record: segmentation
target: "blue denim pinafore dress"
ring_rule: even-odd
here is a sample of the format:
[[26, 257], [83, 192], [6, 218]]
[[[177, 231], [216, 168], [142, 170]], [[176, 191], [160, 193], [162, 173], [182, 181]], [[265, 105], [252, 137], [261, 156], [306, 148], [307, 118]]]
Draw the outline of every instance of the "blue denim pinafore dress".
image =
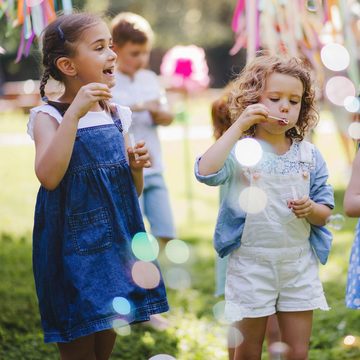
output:
[[[136, 191], [126, 157], [121, 122], [117, 115], [113, 115], [114, 124], [95, 126], [78, 130], [70, 163], [65, 175], [61, 182], [55, 190], [49, 191], [41, 186], [37, 197], [33, 235], [33, 269], [45, 342], [67, 342], [92, 333], [112, 328], [114, 320], [122, 319], [129, 323], [148, 320], [151, 314], [164, 312], [168, 310], [165, 288], [161, 276], [159, 285], [151, 289], [145, 289], [137, 285], [132, 278], [132, 266], [137, 261], [131, 249], [131, 240], [136, 233], [145, 232]], [[121, 311], [122, 315], [114, 311], [113, 300], [118, 297], [125, 298], [130, 304], [130, 311]], [[48, 102], [63, 115], [64, 111], [55, 102]]]

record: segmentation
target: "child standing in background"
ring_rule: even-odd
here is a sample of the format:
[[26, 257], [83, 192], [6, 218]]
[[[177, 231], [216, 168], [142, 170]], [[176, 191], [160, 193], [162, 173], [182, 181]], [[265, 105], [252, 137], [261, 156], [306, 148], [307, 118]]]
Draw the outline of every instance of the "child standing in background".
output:
[[[211, 114], [214, 138], [218, 140], [231, 125], [232, 125], [231, 118], [228, 106], [229, 105], [230, 85], [228, 85], [223, 96], [212, 103]], [[228, 255], [222, 258], [217, 255], [215, 262], [215, 296], [219, 297], [224, 295], [225, 289], [226, 274], [228, 259]], [[266, 337], [268, 349], [272, 343], [280, 341], [281, 337], [276, 314], [269, 316], [266, 329]], [[219, 185], [220, 195], [220, 203], [222, 202], [227, 184]], [[234, 348], [228, 348], [229, 360], [232, 360], [234, 356]]]
[[[43, 57], [44, 73], [41, 80], [40, 93], [46, 104], [32, 109], [28, 126], [28, 134], [34, 139], [36, 148], [35, 163], [35, 172], [41, 184], [37, 197], [33, 235], [33, 268], [42, 324], [46, 342], [57, 342], [62, 360], [84, 360], [109, 359], [115, 341], [114, 320], [121, 319], [129, 323], [147, 321], [150, 315], [167, 311], [168, 307], [164, 286], [158, 268], [159, 283], [149, 289], [138, 285], [133, 279], [137, 261], [131, 247], [133, 235], [144, 231], [137, 195], [141, 193], [143, 180], [143, 169], [150, 166], [148, 152], [143, 141], [129, 147], [128, 130], [131, 124], [131, 112], [128, 108], [107, 103], [111, 96], [110, 88], [114, 86], [116, 54], [112, 50], [111, 34], [106, 24], [98, 17], [84, 13], [60, 16], [43, 31]], [[45, 95], [45, 86], [50, 76], [64, 85], [64, 92], [57, 101], [49, 101]], [[118, 299], [125, 305], [126, 311], [116, 311], [114, 304]], [[136, 277], [146, 276], [137, 272]]]
[[112, 31], [114, 46], [114, 50], [118, 56], [116, 68], [116, 84], [112, 91], [114, 101], [121, 105], [129, 106], [133, 113], [133, 121], [129, 132], [134, 133], [135, 140], [144, 140], [148, 147], [152, 164], [150, 168], [144, 170], [144, 187], [143, 194], [139, 200], [143, 214], [149, 222], [152, 234], [160, 240], [160, 245], [164, 245], [169, 240], [175, 238], [175, 231], [168, 193], [163, 176], [164, 171], [161, 152], [161, 147], [157, 129], [158, 125], [167, 126], [173, 121], [173, 116], [168, 109], [166, 98], [155, 73], [147, 69], [153, 38], [153, 32], [148, 22], [142, 17], [136, 14], [126, 12], [118, 14], [112, 21]]
[[[257, 57], [247, 65], [233, 85], [229, 103], [229, 108], [233, 124], [196, 162], [195, 172], [198, 180], [212, 186], [227, 184], [219, 212], [214, 239], [215, 247], [221, 257], [230, 254], [227, 270], [225, 293], [225, 315], [243, 335], [244, 341], [235, 349], [234, 360], [261, 359], [262, 348], [268, 317], [273, 314], [277, 314], [282, 339], [290, 348], [288, 359], [307, 359], [314, 309], [329, 310], [318, 274], [318, 260], [326, 263], [331, 243], [331, 236], [324, 227], [334, 205], [333, 192], [327, 181], [328, 175], [325, 162], [315, 146], [303, 140], [307, 129], [317, 122], [317, 114], [314, 109], [314, 95], [309, 71], [300, 59], [263, 55]], [[246, 136], [251, 137], [266, 144], [261, 160], [253, 167], [237, 164], [234, 152], [237, 141]], [[245, 212], [246, 205], [239, 206], [238, 196], [249, 186], [256, 187], [267, 199], [262, 210], [256, 213]]]

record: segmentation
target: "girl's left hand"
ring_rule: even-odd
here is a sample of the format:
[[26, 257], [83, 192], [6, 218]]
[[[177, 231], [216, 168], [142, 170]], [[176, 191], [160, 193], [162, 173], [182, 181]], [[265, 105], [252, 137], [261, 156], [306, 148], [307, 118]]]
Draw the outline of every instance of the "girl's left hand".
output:
[[290, 200], [288, 203], [288, 207], [293, 211], [297, 218], [305, 218], [312, 214], [314, 208], [313, 203], [313, 201], [307, 196], [303, 196], [302, 198], [294, 200]]
[[144, 168], [148, 168], [151, 167], [150, 156], [148, 151], [146, 147], [145, 148], [145, 143], [144, 141], [140, 141], [136, 143], [134, 148], [132, 147], [128, 147], [127, 149], [129, 160], [129, 164], [132, 170], [140, 170]]

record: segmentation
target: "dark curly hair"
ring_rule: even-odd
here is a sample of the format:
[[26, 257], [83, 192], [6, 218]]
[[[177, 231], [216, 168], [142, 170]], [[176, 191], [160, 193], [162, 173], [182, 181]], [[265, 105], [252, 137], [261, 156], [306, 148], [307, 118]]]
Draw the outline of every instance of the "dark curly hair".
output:
[[[299, 140], [303, 140], [308, 130], [316, 126], [318, 119], [318, 114], [315, 108], [315, 95], [310, 74], [310, 69], [303, 60], [295, 57], [270, 55], [261, 52], [257, 57], [246, 66], [234, 81], [229, 98], [229, 110], [232, 123], [239, 117], [246, 107], [259, 102], [261, 95], [264, 91], [267, 77], [273, 73], [279, 73], [292, 76], [300, 80], [303, 85], [303, 91], [299, 116], [296, 126], [288, 130], [285, 135], [289, 138]], [[244, 136], [249, 136], [254, 137], [256, 128], [255, 124], [244, 133]]]

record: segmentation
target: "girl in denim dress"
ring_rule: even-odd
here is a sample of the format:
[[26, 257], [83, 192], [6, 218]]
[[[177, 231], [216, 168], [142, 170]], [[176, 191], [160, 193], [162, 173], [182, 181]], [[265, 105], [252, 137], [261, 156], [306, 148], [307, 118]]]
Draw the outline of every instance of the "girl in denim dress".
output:
[[[149, 256], [142, 261], [136, 258], [132, 250], [132, 240], [136, 234], [144, 234], [144, 228], [137, 198], [143, 187], [143, 168], [150, 166], [148, 152], [143, 141], [129, 147], [127, 134], [131, 121], [131, 112], [128, 108], [113, 105], [107, 102], [111, 98], [110, 89], [114, 84], [114, 72], [116, 55], [112, 50], [112, 39], [107, 25], [99, 18], [90, 14], [80, 13], [60, 16], [45, 29], [43, 37], [43, 57], [44, 73], [41, 81], [40, 92], [46, 104], [31, 110], [28, 132], [34, 140], [36, 148], [35, 171], [41, 184], [36, 203], [33, 236], [33, 268], [42, 324], [46, 342], [57, 342], [62, 359], [109, 359], [115, 340], [115, 332], [111, 329], [120, 325], [149, 320], [150, 315], [167, 311], [168, 305], [163, 281], [156, 262]], [[64, 84], [64, 91], [57, 101], [49, 101], [45, 95], [45, 86], [50, 76]]]
[[[269, 316], [277, 314], [282, 339], [289, 359], [307, 359], [314, 309], [329, 310], [318, 274], [318, 261], [326, 263], [331, 243], [331, 235], [324, 227], [334, 205], [332, 187], [326, 184], [328, 176], [325, 162], [315, 146], [303, 140], [306, 130], [317, 122], [317, 114], [314, 108], [314, 94], [308, 69], [300, 59], [284, 56], [280, 57], [262, 54], [248, 64], [233, 84], [229, 101], [229, 110], [233, 124], [196, 162], [195, 173], [198, 180], [212, 186], [226, 184], [221, 203], [214, 236], [214, 245], [221, 258], [229, 254], [225, 288], [225, 316], [242, 335], [235, 336], [242, 341], [236, 342], [233, 360], [261, 359], [263, 341]], [[255, 151], [240, 149], [246, 141], [252, 143], [262, 156], [257, 163], [248, 161]]]

